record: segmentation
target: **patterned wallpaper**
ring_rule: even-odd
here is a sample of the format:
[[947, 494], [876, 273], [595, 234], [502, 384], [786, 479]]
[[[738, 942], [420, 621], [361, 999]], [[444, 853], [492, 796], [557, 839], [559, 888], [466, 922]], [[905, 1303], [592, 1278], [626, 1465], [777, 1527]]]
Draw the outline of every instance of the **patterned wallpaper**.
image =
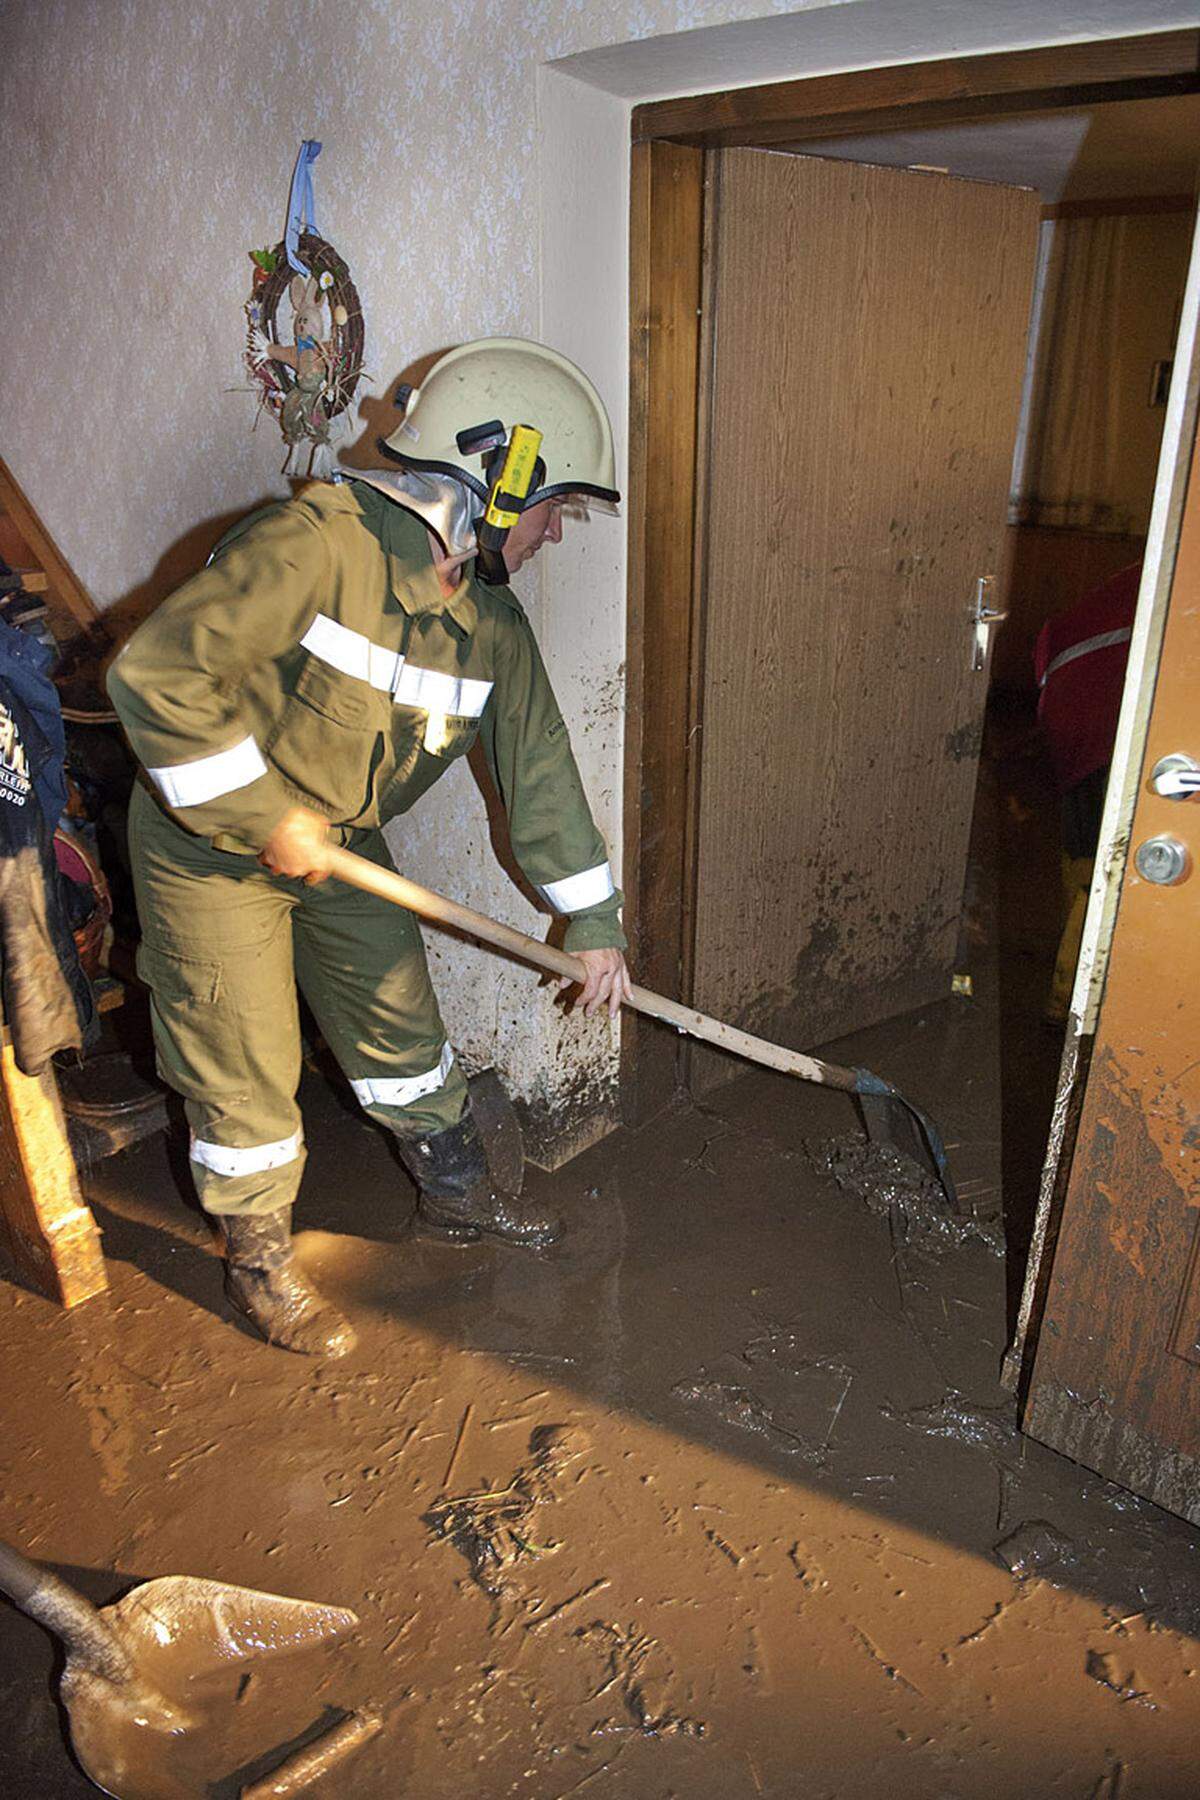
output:
[[[797, 9], [756, 0], [446, 0], [443, 5], [366, 0], [340, 7], [309, 0], [186, 0], [8, 0], [1, 17], [0, 241], [4, 242], [7, 350], [0, 362], [0, 427], [5, 457], [99, 605], [139, 613], [197, 566], [225, 523], [269, 494], [283, 492], [283, 445], [273, 423], [256, 418], [241, 359], [249, 251], [281, 236], [292, 164], [302, 136], [323, 140], [315, 171], [318, 225], [348, 260], [365, 308], [370, 386], [360, 389], [363, 438], [373, 438], [391, 414], [381, 398], [412, 359], [476, 335], [536, 332], [538, 313], [537, 65], [605, 44]], [[615, 1078], [615, 1043], [604, 1023], [563, 1025], [529, 974], [430, 932], [431, 960], [451, 1035], [474, 1064], [496, 1060], [518, 1092], [553, 1103], [598, 1092]], [[462, 765], [395, 830], [392, 846], [408, 871], [541, 935], [545, 928], [500, 869], [489, 845], [481, 796]], [[619, 856], [620, 658], [604, 650], [592, 692], [556, 646], [549, 654], [579, 748], [601, 825]], [[565, 637], [576, 660], [589, 641], [586, 610]], [[538, 618], [540, 588], [526, 577], [523, 588]], [[622, 531], [611, 519], [584, 529]]]
[[6, 67], [0, 139], [7, 343], [0, 371], [0, 414], [10, 462], [89, 588], [104, 606], [138, 588], [184, 532], [279, 487], [280, 445], [265, 423], [252, 435], [253, 408], [240, 360], [248, 249], [280, 235], [293, 157], [304, 135], [325, 143], [315, 170], [319, 223], [348, 258], [365, 305], [375, 395], [415, 356], [474, 335], [532, 330], [536, 322], [535, 65], [581, 48], [773, 10], [761, 0], [706, 5], [690, 0], [451, 0], [440, 6], [367, 0], [348, 6], [277, 0], [237, 7], [215, 0], [7, 0], [0, 23], [0, 54]]

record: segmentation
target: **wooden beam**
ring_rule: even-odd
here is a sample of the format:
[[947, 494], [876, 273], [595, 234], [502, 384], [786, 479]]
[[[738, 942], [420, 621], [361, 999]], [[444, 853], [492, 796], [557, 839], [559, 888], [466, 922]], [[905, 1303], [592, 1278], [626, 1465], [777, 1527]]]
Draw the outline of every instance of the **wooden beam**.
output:
[[108, 1284], [97, 1226], [81, 1195], [55, 1077], [50, 1066], [38, 1076], [28, 1076], [18, 1068], [11, 1042], [0, 1044], [0, 1217], [15, 1265], [37, 1291], [69, 1308], [107, 1290]]
[[83, 631], [104, 631], [101, 616], [90, 596], [60, 552], [41, 519], [24, 494], [6, 463], [0, 457], [0, 514], [6, 515], [28, 548], [29, 558], [47, 577], [47, 596], [52, 625], [67, 620]]
[[[672, 998], [681, 998], [687, 759], [693, 596], [692, 576], [704, 154], [692, 148], [656, 144], [634, 148], [632, 171], [631, 234], [631, 321], [630, 570], [627, 637], [626, 822], [624, 873], [632, 966], [639, 982]], [[677, 1085], [678, 1038], [660, 1027], [627, 1019], [622, 1054], [624, 1109], [628, 1122], [641, 1122], [666, 1105]]]
[[797, 140], [900, 129], [909, 130], [963, 120], [1200, 91], [1200, 31], [1187, 29], [1123, 38], [863, 70], [690, 96], [639, 105], [631, 117], [634, 143], [661, 139], [707, 147], [742, 145], [763, 147]]

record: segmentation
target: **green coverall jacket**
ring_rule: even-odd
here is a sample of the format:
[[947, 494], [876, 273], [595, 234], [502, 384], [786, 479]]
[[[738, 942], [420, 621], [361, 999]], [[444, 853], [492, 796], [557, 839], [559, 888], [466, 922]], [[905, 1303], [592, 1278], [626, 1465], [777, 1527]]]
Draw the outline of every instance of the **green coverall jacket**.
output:
[[208, 566], [169, 598], [137, 631], [109, 670], [108, 690], [161, 804], [178, 824], [223, 851], [257, 852], [291, 805], [307, 806], [347, 831], [381, 826], [406, 811], [479, 736], [508, 817], [512, 846], [522, 870], [556, 912], [568, 915], [567, 949], [623, 947], [620, 900], [533, 633], [513, 592], [464, 579], [450, 599], [442, 597], [422, 522], [365, 483], [320, 484], [242, 523], [224, 539]]

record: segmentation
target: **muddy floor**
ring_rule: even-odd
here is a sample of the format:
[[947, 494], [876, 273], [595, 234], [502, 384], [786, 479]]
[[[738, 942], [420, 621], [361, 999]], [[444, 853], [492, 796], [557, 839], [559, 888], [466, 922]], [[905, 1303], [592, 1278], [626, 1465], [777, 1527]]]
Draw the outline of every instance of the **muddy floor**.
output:
[[[409, 1194], [384, 1142], [317, 1079], [304, 1094], [313, 1148], [302, 1215], [304, 1258], [359, 1325], [362, 1346], [349, 1362], [314, 1367], [263, 1347], [226, 1315], [204, 1224], [182, 1202], [161, 1140], [107, 1164], [92, 1186], [112, 1266], [113, 1301], [66, 1316], [10, 1284], [0, 1288], [0, 1336], [5, 1356], [2, 1530], [102, 1601], [151, 1576], [184, 1571], [355, 1608], [362, 1628], [349, 1640], [262, 1676], [261, 1755], [214, 1772], [209, 1792], [227, 1797], [313, 1727], [359, 1705], [381, 1710], [385, 1729], [319, 1791], [369, 1800], [456, 1800], [460, 1796], [718, 1797], [1051, 1796], [1129, 1800], [1195, 1795], [1200, 1605], [1197, 1534], [1018, 1436], [994, 1375], [1004, 1343], [1004, 1270], [984, 1232], [946, 1241], [895, 1207], [882, 1214], [814, 1165], [811, 1144], [854, 1129], [840, 1102], [751, 1076], [645, 1133], [612, 1139], [555, 1178], [531, 1177], [569, 1213], [570, 1237], [547, 1253], [451, 1247], [408, 1235]], [[5, 1796], [93, 1792], [69, 1761], [52, 1692], [52, 1648], [40, 1629], [0, 1611]], [[969, 1207], [996, 1152], [983, 1133], [956, 1149]], [[972, 1026], [964, 1009], [946, 1032], [933, 1017], [908, 1024], [928, 1044]]]
[[[638, 1134], [622, 1133], [532, 1187], [567, 1213], [568, 1237], [544, 1253], [428, 1242], [410, 1234], [412, 1194], [383, 1137], [316, 1071], [304, 1083], [310, 1159], [298, 1220], [303, 1258], [358, 1326], [361, 1347], [347, 1362], [316, 1366], [268, 1349], [228, 1315], [206, 1226], [182, 1194], [178, 1149], [158, 1138], [102, 1165], [89, 1183], [111, 1265], [112, 1297], [66, 1316], [14, 1284], [0, 1282], [0, 1342], [8, 1374], [0, 1414], [0, 1532], [104, 1602], [151, 1577], [185, 1572], [354, 1608], [362, 1624], [340, 1642], [238, 1675], [223, 1694], [227, 1734], [190, 1791], [224, 1800], [349, 1709], [378, 1711], [384, 1728], [314, 1792], [345, 1800], [568, 1800], [893, 1800], [1183, 1800], [1200, 1792], [1200, 1534], [1020, 1436], [996, 1377], [1006, 1338], [1002, 1113], [1014, 1090], [997, 1027], [1003, 1011], [984, 906], [963, 949], [975, 972], [975, 998], [949, 1000], [842, 1046], [911, 1089], [944, 1123], [963, 1201], [956, 1221], [863, 1150], [849, 1102], [769, 1075], [746, 1075]], [[0, 1606], [0, 1794], [13, 1799], [94, 1793], [70, 1758], [55, 1697], [55, 1650], [40, 1628]]]

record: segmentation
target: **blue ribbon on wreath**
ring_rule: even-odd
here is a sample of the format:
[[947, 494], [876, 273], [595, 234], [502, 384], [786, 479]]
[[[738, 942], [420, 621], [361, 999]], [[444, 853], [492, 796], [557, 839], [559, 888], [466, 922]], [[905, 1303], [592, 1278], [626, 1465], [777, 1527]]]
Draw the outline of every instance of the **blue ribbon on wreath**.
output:
[[319, 140], [302, 140], [292, 177], [285, 237], [285, 251], [289, 265], [302, 276], [308, 277], [311, 272], [298, 256], [298, 242], [302, 230], [317, 231], [312, 171], [312, 166], [323, 147]]

